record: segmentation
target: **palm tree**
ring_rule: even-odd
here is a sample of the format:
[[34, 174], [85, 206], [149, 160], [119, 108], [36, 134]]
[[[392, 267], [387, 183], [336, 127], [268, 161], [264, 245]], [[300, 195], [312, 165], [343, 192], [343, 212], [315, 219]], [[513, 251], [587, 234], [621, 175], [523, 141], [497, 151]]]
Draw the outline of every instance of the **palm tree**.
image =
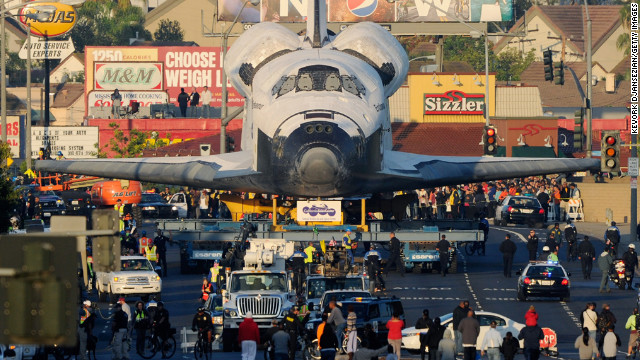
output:
[[620, 34], [616, 41], [616, 46], [618, 50], [624, 50], [625, 57], [626, 56], [630, 55], [630, 2], [626, 2], [619, 11], [622, 24], [625, 31], [623, 34]]

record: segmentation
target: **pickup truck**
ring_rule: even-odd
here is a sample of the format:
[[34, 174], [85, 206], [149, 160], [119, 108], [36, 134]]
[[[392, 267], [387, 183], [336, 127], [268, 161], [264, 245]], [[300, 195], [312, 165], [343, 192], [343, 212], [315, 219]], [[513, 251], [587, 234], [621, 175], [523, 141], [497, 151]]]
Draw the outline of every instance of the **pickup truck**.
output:
[[161, 300], [162, 281], [155, 268], [149, 260], [142, 256], [121, 256], [121, 267], [120, 271], [105, 273], [107, 272], [96, 272], [96, 286], [98, 293], [99, 301], [105, 302], [108, 296], [110, 302], [115, 302], [119, 296], [140, 296], [144, 302], [149, 300], [152, 295], [155, 300]]

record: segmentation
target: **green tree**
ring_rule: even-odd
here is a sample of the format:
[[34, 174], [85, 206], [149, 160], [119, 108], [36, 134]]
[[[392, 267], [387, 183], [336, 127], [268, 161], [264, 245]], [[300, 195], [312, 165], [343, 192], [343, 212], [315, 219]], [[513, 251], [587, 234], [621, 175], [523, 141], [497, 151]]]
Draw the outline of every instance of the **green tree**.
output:
[[6, 165], [6, 161], [10, 156], [10, 148], [8, 144], [4, 143], [0, 143], [0, 233], [4, 233], [7, 232], [10, 225], [9, 221], [12, 215], [12, 211], [17, 203], [18, 196], [10, 179], [8, 168]]
[[108, 125], [114, 130], [114, 136], [110, 139], [108, 144], [104, 146], [99, 153], [97, 157], [104, 158], [108, 157], [105, 150], [110, 150], [115, 152], [115, 158], [127, 158], [140, 157], [143, 151], [146, 147], [147, 140], [151, 138], [151, 133], [147, 131], [142, 131], [135, 129], [131, 129], [127, 135], [116, 122], [113, 122]]
[[[473, 67], [474, 71], [479, 73], [484, 72], [485, 66], [484, 37], [477, 38], [458, 36], [446, 36], [444, 42], [444, 58], [448, 61], [461, 61], [466, 62]], [[493, 66], [496, 58], [490, 43], [488, 53], [490, 71], [495, 71]]]
[[521, 51], [517, 50], [514, 48], [510, 48], [505, 50], [496, 56], [494, 71], [496, 72], [496, 79], [500, 81], [516, 80], [520, 80], [520, 76], [525, 69], [535, 60], [535, 52], [532, 48], [526, 55]]
[[181, 27], [179, 21], [166, 19], [161, 19], [157, 30], [153, 33], [155, 41], [183, 41], [184, 36], [184, 32]]
[[129, 38], [135, 38], [137, 32], [139, 37], [152, 39], [150, 32], [144, 29], [144, 15], [141, 8], [132, 6], [129, 1], [122, 1], [115, 2], [111, 0], [94, 0], [87, 1], [77, 10], [78, 18], [76, 25], [70, 34], [75, 47], [78, 51], [82, 51], [86, 45], [106, 46], [123, 45], [129, 45]]
[[631, 43], [630, 36], [630, 2], [626, 2], [622, 7], [619, 12], [621, 21], [625, 32], [619, 35], [616, 41], [616, 46], [618, 50], [624, 50], [625, 57], [630, 55], [630, 47]]

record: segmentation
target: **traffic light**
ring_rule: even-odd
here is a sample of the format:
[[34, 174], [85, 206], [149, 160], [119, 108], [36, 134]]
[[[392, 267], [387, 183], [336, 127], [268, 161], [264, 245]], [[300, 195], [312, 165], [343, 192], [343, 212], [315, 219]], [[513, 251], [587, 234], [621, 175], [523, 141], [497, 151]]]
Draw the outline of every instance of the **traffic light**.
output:
[[553, 68], [552, 51], [549, 49], [543, 52], [544, 69], [545, 75], [545, 81], [553, 81], [554, 74], [553, 73]]
[[3, 309], [0, 313], [0, 323], [2, 327], [0, 334], [0, 343], [31, 344], [74, 346], [76, 342], [78, 305], [77, 261], [76, 263], [77, 241], [76, 237], [70, 236], [42, 235], [27, 234], [25, 235], [6, 235], [0, 236], [0, 275], [0, 303]]
[[579, 152], [582, 150], [583, 142], [583, 123], [584, 117], [583, 108], [575, 111], [574, 118], [574, 145], [573, 143], [574, 150]]
[[229, 153], [234, 152], [235, 148], [235, 142], [234, 138], [228, 135], [226, 135], [226, 153]]
[[105, 209], [101, 210], [94, 210], [92, 213], [92, 229], [97, 230], [110, 230], [114, 235], [98, 236], [93, 237], [92, 244], [93, 270], [97, 272], [108, 272], [120, 270], [120, 260], [121, 246], [118, 234], [119, 226], [119, 216], [117, 211], [110, 209]]
[[555, 85], [564, 85], [564, 65], [563, 61], [561, 61], [554, 63], [555, 72], [554, 70]]
[[497, 154], [497, 133], [495, 127], [491, 126], [485, 126], [483, 136], [483, 145], [484, 155], [488, 155], [492, 156]]
[[601, 172], [616, 173], [620, 171], [620, 135], [619, 131], [602, 131], [601, 146]]

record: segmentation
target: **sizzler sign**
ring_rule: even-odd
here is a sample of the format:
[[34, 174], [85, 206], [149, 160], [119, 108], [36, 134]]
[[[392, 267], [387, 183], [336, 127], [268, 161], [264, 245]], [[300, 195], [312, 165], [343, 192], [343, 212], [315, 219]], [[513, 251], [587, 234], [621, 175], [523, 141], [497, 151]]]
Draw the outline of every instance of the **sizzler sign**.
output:
[[[25, 28], [29, 27], [32, 34], [36, 36], [53, 38], [64, 34], [70, 31], [75, 25], [77, 18], [77, 14], [73, 6], [68, 5], [55, 2], [42, 2], [34, 4], [28, 4], [19, 10], [19, 19]], [[42, 12], [47, 12], [51, 15], [45, 20], [31, 19], [25, 16], [28, 14], [36, 14]]]
[[449, 115], [482, 115], [484, 112], [484, 94], [467, 94], [458, 90], [451, 90], [441, 94], [425, 94], [424, 107], [424, 115], [431, 115], [442, 114]]

